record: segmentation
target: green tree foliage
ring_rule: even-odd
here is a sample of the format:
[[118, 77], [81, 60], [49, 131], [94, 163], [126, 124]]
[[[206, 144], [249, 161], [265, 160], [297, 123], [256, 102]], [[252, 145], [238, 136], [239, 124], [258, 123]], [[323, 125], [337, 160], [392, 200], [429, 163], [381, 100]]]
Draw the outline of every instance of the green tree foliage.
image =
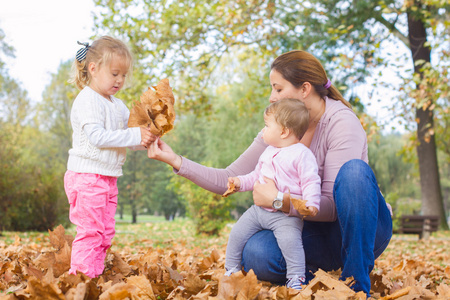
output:
[[72, 104], [79, 91], [74, 85], [69, 83], [72, 62], [71, 60], [61, 63], [58, 70], [55, 74], [51, 74], [51, 80], [44, 90], [42, 101], [37, 105], [37, 119], [41, 130], [48, 133], [51, 137], [48, 142], [46, 151], [52, 151], [47, 155], [52, 158], [51, 164], [60, 172], [65, 172], [68, 158], [68, 151], [71, 147], [72, 139], [72, 130], [70, 122], [70, 115]]
[[[450, 164], [448, 163], [442, 165], [440, 169], [440, 175], [443, 194], [444, 202], [445, 207], [447, 212], [447, 216], [450, 216]], [[441, 161], [445, 161], [446, 157], [448, 160], [448, 155], [445, 153], [441, 152], [439, 152], [439, 160]]]
[[184, 217], [186, 214], [186, 204], [183, 199], [183, 197], [178, 195], [175, 191], [170, 181], [173, 176], [173, 170], [166, 165], [159, 163], [158, 169], [155, 173], [154, 179], [152, 181], [150, 187], [150, 199], [146, 203], [149, 212], [157, 212], [165, 217], [166, 220], [172, 220], [176, 217]]
[[16, 198], [21, 188], [17, 183], [20, 182], [21, 169], [17, 167], [12, 169], [11, 162], [15, 162], [19, 161], [19, 156], [15, 148], [13, 135], [16, 133], [10, 128], [6, 129], [7, 125], [2, 121], [0, 124], [0, 141], [2, 145], [0, 148], [0, 159], [1, 163], [0, 174], [0, 231], [2, 230], [9, 229], [12, 222], [9, 214], [9, 210]]
[[174, 191], [168, 188], [170, 185], [170, 179], [173, 171], [167, 167], [164, 163], [148, 159], [146, 151], [136, 151], [128, 150], [126, 162], [123, 167], [123, 176], [118, 179], [119, 199], [119, 212], [121, 215], [125, 212], [131, 212], [132, 218], [132, 223], [138, 222], [139, 214], [157, 214], [164, 215], [167, 220], [172, 220], [177, 216], [185, 216], [185, 205]]
[[133, 151], [127, 151], [127, 157], [126, 162], [123, 168], [124, 176], [118, 178], [118, 185], [119, 193], [118, 200], [119, 210], [122, 214], [126, 205], [128, 205], [130, 209], [132, 217], [132, 223], [136, 223], [138, 214], [142, 209], [143, 205], [141, 200], [144, 197], [148, 197], [148, 191], [146, 191], [146, 182], [152, 182], [152, 172], [148, 169], [148, 165], [140, 153]]
[[[262, 57], [274, 57], [283, 52], [295, 49], [304, 49], [313, 53], [323, 62], [333, 82], [351, 99], [353, 88], [364, 82], [366, 77], [382, 67], [391, 67], [394, 62], [390, 61], [392, 45], [406, 46], [410, 53], [405, 52], [404, 61], [414, 66], [414, 70], [405, 71], [414, 81], [411, 91], [418, 91], [420, 96], [425, 89], [424, 82], [433, 82], [433, 78], [444, 78], [442, 82], [448, 82], [448, 54], [440, 56], [446, 59], [442, 68], [433, 66], [433, 70], [442, 75], [430, 77], [428, 72], [431, 50], [438, 55], [448, 53], [448, 1], [432, 0], [397, 1], [393, 0], [372, 1], [325, 0], [297, 1], [292, 0], [226, 1], [222, 0], [204, 1], [161, 1], [157, 0], [117, 1], [97, 0], [96, 4], [103, 9], [97, 20], [97, 25], [129, 40], [139, 61], [146, 65], [142, 70], [150, 76], [167, 75], [182, 79], [176, 82], [180, 92], [179, 96], [185, 109], [211, 109], [210, 98], [206, 97], [205, 91], [210, 82], [210, 74], [220, 62], [221, 57], [234, 47], [246, 45], [250, 51]], [[442, 199], [440, 194], [438, 170], [434, 141], [436, 133], [444, 131], [441, 122], [433, 122], [435, 118], [445, 120], [436, 114], [437, 97], [448, 99], [447, 94], [434, 91], [426, 100], [407, 92], [408, 98], [418, 99], [418, 103], [402, 106], [398, 114], [405, 115], [410, 111], [416, 110], [418, 123], [417, 132], [418, 141], [417, 147], [420, 169], [424, 213], [439, 213], [444, 222]], [[449, 109], [447, 103], [443, 103], [443, 113]]]
[[[196, 226], [196, 230], [198, 234], [202, 233], [210, 235], [217, 235], [230, 219], [230, 211], [232, 207], [232, 203], [226, 198], [224, 198], [220, 195], [211, 193], [190, 182], [184, 180], [177, 185], [177, 192], [188, 204], [189, 212], [190, 212], [189, 216], [193, 219]], [[179, 180], [179, 178], [175, 178], [175, 180]]]
[[371, 142], [369, 144], [369, 162], [375, 174], [381, 190], [384, 194], [396, 193], [401, 197], [420, 198], [419, 179], [419, 173], [416, 165], [403, 158], [401, 150], [404, 148], [407, 141], [407, 136], [402, 137], [400, 134], [390, 134], [385, 136], [379, 136]]
[[[0, 60], [0, 142], [2, 146], [0, 150], [0, 160], [2, 165], [0, 172], [0, 230], [38, 230], [45, 231], [54, 227], [61, 219], [61, 200], [63, 196], [57, 182], [60, 182], [61, 178], [58, 173], [54, 172], [53, 164], [46, 148], [52, 139], [46, 132], [41, 132], [34, 118], [34, 109], [30, 104], [26, 92], [22, 90], [18, 83], [10, 77], [4, 63]], [[0, 47], [5, 55], [12, 55], [12, 49], [3, 43], [3, 33], [0, 29]]]
[[399, 134], [390, 134], [385, 136], [377, 135], [369, 144], [369, 163], [374, 172], [381, 190], [387, 202], [391, 204], [394, 216], [394, 229], [399, 225], [399, 217], [404, 214], [418, 214], [420, 211], [420, 179], [417, 164], [413, 163], [409, 158], [403, 156], [405, 146], [408, 142], [408, 135], [402, 136]]
[[[179, 176], [171, 174], [171, 183], [166, 187], [174, 193], [184, 204], [187, 210], [187, 215], [192, 218], [196, 226], [196, 231], [199, 233], [217, 234], [220, 230], [230, 218], [229, 211], [232, 206], [232, 202], [227, 198], [223, 198], [207, 191]], [[208, 138], [212, 137], [210, 129], [214, 122], [210, 122], [205, 118], [197, 118], [194, 114], [190, 114], [181, 118], [176, 125], [174, 131], [163, 137], [173, 148], [177, 152], [188, 158], [201, 163], [206, 163], [205, 159], [210, 155], [225, 152], [211, 152], [204, 146], [208, 143]], [[165, 183], [159, 182], [157, 183], [160, 187]]]

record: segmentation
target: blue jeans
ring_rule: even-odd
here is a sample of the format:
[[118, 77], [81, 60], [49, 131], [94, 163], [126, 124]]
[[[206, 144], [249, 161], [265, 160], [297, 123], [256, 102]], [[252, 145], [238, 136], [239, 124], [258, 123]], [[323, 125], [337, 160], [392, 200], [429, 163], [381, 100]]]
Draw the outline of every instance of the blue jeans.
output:
[[[341, 280], [353, 275], [356, 283], [351, 287], [356, 291], [363, 291], [369, 296], [371, 284], [369, 275], [373, 268], [375, 259], [385, 250], [392, 236], [392, 221], [390, 212], [380, 191], [375, 177], [370, 167], [364, 161], [355, 159], [344, 164], [336, 177], [333, 194], [335, 200], [338, 218], [335, 222], [317, 222], [305, 221], [302, 235], [306, 259], [306, 276], [307, 282], [314, 277], [313, 273], [320, 268], [326, 271], [336, 270], [342, 268]], [[263, 230], [252, 236], [248, 241], [243, 251], [242, 264], [246, 271], [253, 270], [259, 279], [277, 284], [286, 284], [286, 264], [273, 234], [270, 230]]]

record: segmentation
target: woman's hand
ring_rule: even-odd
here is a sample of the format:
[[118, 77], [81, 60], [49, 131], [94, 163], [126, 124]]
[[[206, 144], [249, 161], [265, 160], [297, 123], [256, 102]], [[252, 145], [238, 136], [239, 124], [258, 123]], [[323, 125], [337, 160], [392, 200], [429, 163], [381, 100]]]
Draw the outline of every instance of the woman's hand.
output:
[[265, 184], [262, 184], [258, 182], [260, 181], [255, 182], [255, 183], [253, 187], [253, 196], [254, 204], [261, 207], [270, 207], [271, 209], [273, 201], [277, 195], [278, 191], [275, 184], [273, 180], [266, 177], [264, 177]]
[[181, 157], [174, 152], [169, 145], [164, 142], [159, 138], [157, 138], [150, 146], [148, 149], [148, 157], [152, 159], [158, 160], [166, 163], [178, 170], [180, 169], [182, 161]]

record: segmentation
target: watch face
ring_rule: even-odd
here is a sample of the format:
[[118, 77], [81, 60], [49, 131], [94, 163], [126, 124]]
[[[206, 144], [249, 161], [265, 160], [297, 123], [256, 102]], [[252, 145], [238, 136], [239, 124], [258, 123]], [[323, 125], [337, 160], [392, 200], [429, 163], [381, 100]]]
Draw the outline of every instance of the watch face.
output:
[[277, 210], [282, 208], [283, 202], [281, 200], [275, 199], [273, 202], [273, 208], [277, 209]]

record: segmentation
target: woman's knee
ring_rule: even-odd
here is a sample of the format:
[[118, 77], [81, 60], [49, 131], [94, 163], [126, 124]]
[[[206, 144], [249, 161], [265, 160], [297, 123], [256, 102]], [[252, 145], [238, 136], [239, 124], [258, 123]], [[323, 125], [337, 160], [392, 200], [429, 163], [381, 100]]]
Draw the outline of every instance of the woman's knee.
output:
[[375, 203], [369, 204], [370, 199], [376, 200], [379, 189], [374, 173], [368, 164], [362, 160], [358, 159], [354, 159], [345, 163], [341, 168], [336, 178], [333, 191], [333, 194], [338, 212], [343, 208], [356, 209], [361, 206], [367, 205], [375, 205]]
[[276, 239], [272, 231], [268, 230], [262, 230], [251, 237], [247, 242], [244, 248], [242, 256], [242, 264], [247, 272], [251, 269], [254, 271], [259, 280], [269, 281], [273, 283], [284, 283], [286, 279], [286, 265], [280, 249], [278, 246]]
[[359, 180], [364, 178], [373, 174], [373, 172], [368, 164], [364, 161], [360, 159], [353, 159], [343, 164], [338, 173], [336, 178], [336, 182], [343, 179], [348, 180]]
[[270, 230], [263, 230], [258, 232], [248, 239], [243, 252], [243, 259], [246, 263], [251, 265], [256, 264], [258, 265], [267, 258], [270, 252], [270, 256], [274, 255], [277, 251], [281, 253], [278, 246], [274, 233]]

